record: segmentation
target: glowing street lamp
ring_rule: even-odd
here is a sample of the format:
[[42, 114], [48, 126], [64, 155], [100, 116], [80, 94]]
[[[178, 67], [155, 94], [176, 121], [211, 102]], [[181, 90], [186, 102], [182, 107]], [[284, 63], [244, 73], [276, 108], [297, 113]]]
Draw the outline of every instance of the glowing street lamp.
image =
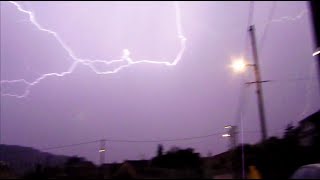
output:
[[222, 137], [231, 137], [231, 135], [229, 134], [223, 134]]
[[105, 152], [107, 150], [103, 149], [101, 149], [100, 148], [99, 153]]
[[248, 65], [243, 58], [239, 58], [239, 59], [234, 60], [231, 65], [231, 68], [235, 71], [233, 72], [239, 73], [243, 72], [247, 69], [246, 68]]
[[320, 47], [318, 48], [317, 49], [317, 50], [311, 55], [316, 56], [320, 54]]
[[[250, 64], [246, 62], [243, 58], [236, 59], [232, 62], [231, 67], [235, 73], [241, 73], [245, 71], [246, 69], [246, 67], [253, 67], [254, 72], [256, 81], [248, 83], [247, 84], [255, 83], [257, 87], [258, 107], [259, 111], [262, 136], [262, 140], [266, 140], [267, 136], [267, 132], [266, 128], [264, 106], [263, 101], [262, 88], [261, 83], [265, 82], [269, 82], [267, 81], [261, 81], [261, 77], [259, 68], [257, 64], [257, 57], [255, 58], [255, 62], [254, 64]], [[228, 130], [228, 126], [224, 128]], [[227, 137], [229, 136], [224, 136]]]

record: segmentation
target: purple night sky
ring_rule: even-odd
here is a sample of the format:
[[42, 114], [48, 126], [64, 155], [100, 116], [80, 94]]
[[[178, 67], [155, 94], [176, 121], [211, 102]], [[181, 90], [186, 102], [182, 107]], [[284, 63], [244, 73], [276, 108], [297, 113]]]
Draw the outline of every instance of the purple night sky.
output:
[[[98, 75], [87, 66], [79, 65], [74, 72], [63, 77], [49, 77], [32, 87], [28, 96], [24, 98], [1, 96], [1, 143], [29, 146], [39, 149], [102, 139], [147, 140], [172, 139], [206, 135], [225, 132], [224, 126], [238, 122], [239, 97], [245, 96], [243, 103], [244, 142], [253, 143], [260, 139], [255, 87], [251, 86], [245, 89], [242, 86], [244, 75], [235, 74], [229, 67], [232, 58], [243, 55], [245, 43], [250, 44], [246, 35], [250, 2], [179, 2], [183, 34], [187, 38], [185, 51], [179, 63], [173, 67], [160, 64], [137, 64], [124, 69], [114, 74]], [[24, 9], [35, 13], [36, 20], [45, 28], [55, 31], [78, 57], [89, 59], [120, 59], [124, 48], [130, 49], [132, 61], [146, 59], [172, 62], [180, 48], [179, 40], [177, 36], [176, 13], [174, 2], [18, 2]], [[320, 97], [314, 58], [312, 54], [314, 49], [312, 28], [307, 2], [276, 2], [273, 20], [286, 16], [293, 17], [299, 16], [296, 20], [273, 21], [268, 27], [263, 45], [260, 44], [263, 30], [274, 2], [255, 2], [254, 15], [262, 76], [263, 80], [278, 80], [263, 85], [268, 130], [269, 136], [280, 136], [288, 123], [298, 121], [320, 108]], [[1, 2], [1, 80], [25, 79], [32, 82], [43, 74], [67, 71], [73, 61], [54, 37], [46, 32], [40, 31], [29, 21], [29, 15], [19, 11], [16, 6], [8, 2]], [[150, 158], [155, 155], [158, 142], [150, 143], [107, 142], [106, 162], [120, 162], [126, 159]], [[210, 152], [215, 155], [228, 149], [228, 140], [218, 135], [206, 138], [184, 141], [163, 143], [166, 151], [173, 145], [183, 148], [191, 147], [205, 156]], [[62, 149], [50, 150], [51, 153], [82, 156], [97, 163], [99, 143], [85, 145]], [[23, 83], [10, 84], [4, 82], [1, 86], [1, 92], [22, 94], [26, 87]], [[246, 81], [253, 81], [253, 72], [249, 69]], [[100, 70], [105, 71], [113, 66], [97, 65]], [[246, 52], [248, 60], [252, 62], [251, 47]]]

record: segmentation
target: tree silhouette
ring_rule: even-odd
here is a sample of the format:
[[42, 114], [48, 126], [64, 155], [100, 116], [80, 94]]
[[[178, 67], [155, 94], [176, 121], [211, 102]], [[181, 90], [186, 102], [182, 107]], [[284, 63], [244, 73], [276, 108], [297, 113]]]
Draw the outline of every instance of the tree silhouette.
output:
[[157, 151], [157, 155], [158, 157], [163, 155], [163, 145], [159, 144], [158, 147]]
[[165, 154], [158, 156], [152, 159], [152, 165], [157, 167], [175, 169], [196, 169], [200, 167], [201, 167], [201, 161], [199, 153], [195, 153], [193, 149], [190, 148], [186, 149], [173, 148]]

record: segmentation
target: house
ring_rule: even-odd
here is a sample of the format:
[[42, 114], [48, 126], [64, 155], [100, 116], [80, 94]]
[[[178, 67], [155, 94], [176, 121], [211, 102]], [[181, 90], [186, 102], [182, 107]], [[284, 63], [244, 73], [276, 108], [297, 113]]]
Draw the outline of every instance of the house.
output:
[[317, 112], [309, 116], [300, 122], [298, 129], [298, 143], [301, 148], [301, 153], [305, 158], [305, 163], [316, 163], [320, 162], [320, 115], [320, 111], [317, 111]]
[[309, 116], [300, 122], [299, 129], [299, 145], [303, 146], [304, 147], [312, 147], [316, 145], [319, 145], [320, 141], [320, 109], [319, 111]]

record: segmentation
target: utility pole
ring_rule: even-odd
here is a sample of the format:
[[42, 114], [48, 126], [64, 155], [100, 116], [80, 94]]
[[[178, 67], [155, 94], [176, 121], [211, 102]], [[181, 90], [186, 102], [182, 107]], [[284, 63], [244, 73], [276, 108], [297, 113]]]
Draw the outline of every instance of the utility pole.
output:
[[237, 127], [236, 126], [232, 126], [230, 130], [229, 131], [229, 132], [231, 136], [231, 144], [230, 145], [231, 149], [235, 149], [237, 145]]
[[100, 142], [100, 147], [99, 151], [100, 159], [100, 165], [103, 165], [105, 162], [105, 155], [106, 147], [105, 149], [106, 140], [105, 139], [101, 139]]
[[266, 122], [265, 117], [264, 103], [262, 87], [262, 83], [266, 81], [261, 81], [261, 77], [259, 65], [258, 54], [257, 50], [255, 34], [255, 30], [254, 25], [251, 25], [249, 28], [249, 32], [250, 32], [252, 48], [254, 61], [253, 67], [254, 69], [255, 78], [255, 82], [252, 82], [256, 84], [256, 89], [258, 101], [258, 105], [260, 121], [261, 129], [262, 141], [266, 140], [267, 138]]
[[[227, 133], [222, 135], [222, 137], [228, 138], [230, 139], [229, 152], [231, 152], [232, 156], [231, 159], [232, 161], [232, 166], [233, 166], [235, 162], [232, 159], [234, 159], [235, 154], [235, 150], [237, 146], [237, 136], [238, 132], [237, 131], [237, 126], [228, 125], [228, 126], [223, 127], [229, 131]], [[234, 171], [232, 174], [232, 175], [235, 180], [237, 176], [237, 175]]]
[[[311, 14], [313, 22], [314, 29], [315, 43], [315, 51], [320, 51], [320, 11], [319, 13], [320, 7], [320, 2], [316, 0], [312, 0], [310, 1], [309, 2], [310, 7], [311, 11]], [[320, 54], [318, 54], [314, 56], [317, 56], [318, 66], [318, 72], [319, 84], [320, 82]]]

